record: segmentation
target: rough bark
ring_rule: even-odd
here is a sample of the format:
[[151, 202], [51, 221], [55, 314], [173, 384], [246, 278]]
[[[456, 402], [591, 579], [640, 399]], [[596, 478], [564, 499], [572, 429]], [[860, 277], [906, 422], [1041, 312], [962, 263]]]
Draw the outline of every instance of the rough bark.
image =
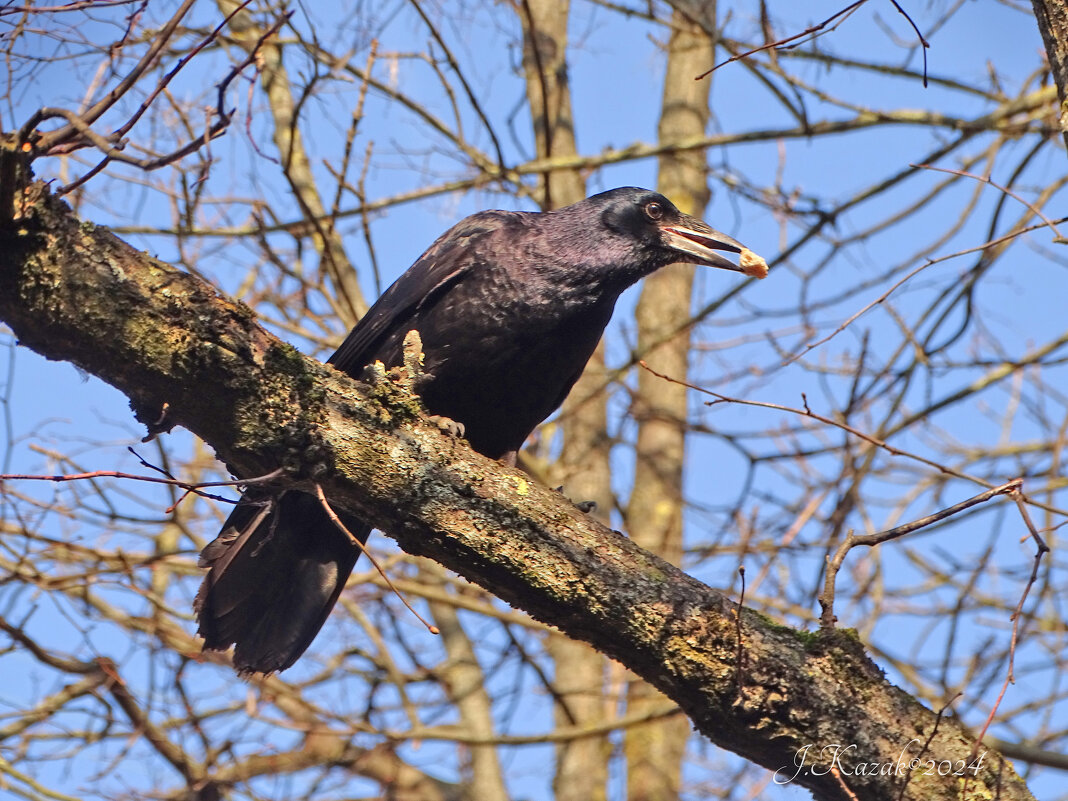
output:
[[[52, 359], [68, 360], [126, 392], [137, 415], [157, 429], [182, 424], [210, 444], [221, 458], [243, 475], [260, 475], [282, 466], [288, 473], [282, 484], [310, 489], [316, 479], [333, 502], [361, 515], [392, 535], [406, 551], [435, 559], [549, 624], [613, 657], [668, 695], [712, 741], [772, 770], [788, 767], [806, 745], [810, 770], [793, 779], [822, 798], [911, 801], [968, 798], [1030, 799], [1026, 786], [996, 752], [980, 747], [982, 763], [966, 780], [925, 770], [926, 760], [971, 763], [974, 740], [953, 718], [940, 718], [889, 682], [848, 632], [807, 633], [790, 630], [736, 604], [575, 509], [560, 494], [534, 485], [524, 474], [489, 461], [422, 420], [414, 397], [386, 378], [366, 387], [297, 352], [259, 327], [247, 307], [224, 298], [200, 280], [131, 248], [100, 227], [80, 222], [38, 182], [0, 210], [0, 316], [26, 346]], [[921, 753], [922, 766], [892, 775], [858, 774], [858, 765], [892, 764]]]
[[1068, 5], [1062, 0], [1031, 0], [1041, 34], [1054, 81], [1057, 87], [1059, 103], [1058, 121], [1068, 147]]
[[[682, 488], [686, 436], [687, 388], [639, 370], [632, 412], [638, 423], [634, 485], [626, 511], [628, 533], [634, 542], [676, 565], [681, 561], [683, 550], [683, 503]], [[714, 61], [713, 41], [701, 26], [676, 9], [672, 17], [658, 135], [660, 142], [704, 134], [710, 117], [708, 101], [710, 82], [693, 80]], [[682, 329], [689, 318], [694, 274], [693, 265], [676, 265], [646, 278], [636, 312], [638, 327], [638, 350], [657, 371], [685, 381], [688, 375], [690, 343], [689, 330], [670, 338], [670, 333]], [[680, 796], [683, 760], [690, 731], [686, 719], [672, 718], [630, 730], [625, 739], [629, 801], [673, 801]], [[709, 199], [705, 152], [695, 151], [660, 156], [658, 188], [686, 213], [701, 217]], [[628, 684], [627, 709], [631, 713], [664, 706], [663, 696], [646, 682], [635, 680]], [[714, 30], [715, 3], [700, 10]]]

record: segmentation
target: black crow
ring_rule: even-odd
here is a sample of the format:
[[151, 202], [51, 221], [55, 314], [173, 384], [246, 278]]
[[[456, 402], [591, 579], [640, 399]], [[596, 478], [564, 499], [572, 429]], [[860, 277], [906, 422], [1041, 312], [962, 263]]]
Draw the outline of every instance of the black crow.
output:
[[[460, 423], [472, 448], [489, 457], [514, 464], [515, 455], [535, 427], [560, 406], [597, 345], [620, 294], [644, 276], [676, 261], [702, 264], [764, 277], [767, 264], [732, 238], [683, 213], [661, 194], [631, 186], [604, 192], [570, 206], [545, 213], [486, 211], [467, 217], [441, 236], [381, 297], [353, 329], [328, 363], [357, 378], [376, 359], [388, 367], [401, 364], [404, 335], [414, 328], [420, 335], [425, 360], [418, 390], [428, 412]], [[217, 539], [204, 549], [200, 563], [209, 569], [195, 603], [205, 649], [222, 650], [235, 643], [234, 664], [243, 673], [276, 671], [290, 667], [310, 644], [332, 609], [359, 555], [359, 549], [331, 522], [316, 497], [290, 490], [268, 503], [245, 502], [234, 508]], [[344, 525], [364, 542], [372, 527], [342, 512]], [[741, 253], [740, 267], [716, 251]]]

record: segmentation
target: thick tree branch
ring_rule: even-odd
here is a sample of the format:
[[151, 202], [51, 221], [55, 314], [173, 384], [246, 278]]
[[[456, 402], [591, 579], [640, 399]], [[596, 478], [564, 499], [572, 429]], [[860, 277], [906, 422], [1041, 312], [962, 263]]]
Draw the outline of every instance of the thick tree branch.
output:
[[1062, 2], [1050, 2], [1050, 0], [1031, 0], [1040, 32], [1044, 43], [1051, 72], [1058, 91], [1060, 108], [1057, 117], [1066, 144], [1068, 144], [1068, 7]]
[[[220, 296], [202, 281], [130, 248], [105, 230], [79, 221], [39, 183], [12, 195], [13, 205], [0, 211], [0, 315], [25, 345], [50, 358], [70, 361], [126, 392], [137, 415], [155, 430], [181, 424], [203, 438], [240, 475], [261, 475], [281, 466], [290, 472], [289, 486], [322, 486], [333, 503], [349, 508], [386, 530], [409, 552], [433, 558], [517, 606], [615, 658], [676, 701], [704, 736], [788, 778], [800, 751], [808, 760], [794, 780], [827, 799], [957, 799], [964, 797], [1030, 798], [1027, 788], [997, 753], [978, 747], [982, 765], [961, 775], [938, 775], [938, 764], [976, 765], [975, 742], [953, 718], [938, 717], [888, 681], [846, 632], [811, 634], [789, 630], [743, 608], [581, 513], [558, 494], [535, 485], [523, 474], [488, 461], [420, 419], [414, 398], [386, 379], [365, 387], [299, 353], [260, 328], [248, 308]], [[883, 768], [915, 757], [918, 767]], [[861, 763], [877, 775], [857, 775]]]

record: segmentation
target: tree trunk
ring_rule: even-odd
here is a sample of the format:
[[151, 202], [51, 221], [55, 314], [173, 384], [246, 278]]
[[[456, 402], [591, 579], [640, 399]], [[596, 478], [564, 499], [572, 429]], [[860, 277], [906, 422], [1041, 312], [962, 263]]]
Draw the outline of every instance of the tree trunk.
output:
[[[632, 415], [638, 422], [634, 486], [627, 508], [627, 529], [633, 541], [677, 566], [683, 554], [683, 474], [687, 428], [687, 388], [640, 370]], [[704, 134], [709, 120], [709, 80], [693, 80], [713, 63], [714, 45], [703, 27], [676, 10], [668, 47], [659, 135], [661, 143]], [[646, 278], [637, 309], [638, 350], [656, 370], [684, 382], [687, 378], [690, 343], [689, 329], [665, 341], [665, 337], [689, 321], [694, 271], [693, 265], [675, 265]], [[625, 742], [629, 801], [673, 801], [680, 796], [682, 765], [691, 726], [685, 718], [671, 718], [628, 730]], [[709, 199], [705, 151], [693, 151], [660, 156], [658, 189], [686, 213], [701, 217]], [[663, 706], [666, 700], [654, 687], [636, 679], [628, 685], [627, 706], [629, 714]], [[703, 9], [709, 28], [715, 29], [715, 3]]]
[[[567, 26], [570, 14], [570, 0], [521, 0], [519, 10], [524, 32], [524, 62], [528, 99], [539, 160], [577, 156], [577, 151], [567, 71]], [[561, 485], [572, 498], [595, 501], [604, 514], [610, 507], [610, 464], [604, 440], [607, 419], [606, 402], [603, 392], [580, 406], [570, 399], [588, 396], [591, 387], [600, 387], [605, 367], [603, 345], [599, 345], [561, 411], [563, 448], [560, 459], [550, 469], [552, 484]], [[545, 644], [554, 664], [555, 720], [557, 726], [580, 726], [597, 723], [606, 716], [603, 695], [605, 660], [585, 644], [553, 633]], [[558, 743], [553, 784], [555, 801], [597, 801], [605, 798], [609, 745], [602, 735]], [[540, 176], [541, 208], [548, 209], [569, 205], [586, 197], [585, 183], [578, 169], [547, 170]]]

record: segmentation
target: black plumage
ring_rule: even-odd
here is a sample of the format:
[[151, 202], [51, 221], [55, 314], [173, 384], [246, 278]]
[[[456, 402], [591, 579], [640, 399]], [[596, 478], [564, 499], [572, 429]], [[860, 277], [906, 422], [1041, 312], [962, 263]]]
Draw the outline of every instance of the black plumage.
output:
[[[425, 360], [418, 390], [428, 411], [462, 424], [471, 447], [486, 456], [514, 463], [516, 453], [533, 429], [561, 404], [597, 345], [620, 294], [639, 279], [672, 262], [691, 262], [763, 276], [761, 271], [736, 266], [715, 251], [743, 253], [742, 264], [753, 257], [741, 244], [682, 212], [656, 192], [630, 187], [601, 193], [568, 207], [545, 213], [488, 211], [469, 216], [444, 234], [386, 291], [350, 333], [328, 363], [355, 377], [376, 359], [391, 367], [401, 363], [404, 336], [413, 328], [420, 333]], [[224, 649], [235, 643], [234, 664], [242, 672], [283, 670], [293, 664], [313, 640], [340, 594], [360, 552], [329, 519], [316, 498], [292, 490], [273, 499], [249, 493], [228, 518], [218, 538], [204, 549], [200, 564], [210, 569], [196, 600], [200, 632], [207, 649]], [[371, 526], [345, 513], [342, 522], [363, 542]]]

